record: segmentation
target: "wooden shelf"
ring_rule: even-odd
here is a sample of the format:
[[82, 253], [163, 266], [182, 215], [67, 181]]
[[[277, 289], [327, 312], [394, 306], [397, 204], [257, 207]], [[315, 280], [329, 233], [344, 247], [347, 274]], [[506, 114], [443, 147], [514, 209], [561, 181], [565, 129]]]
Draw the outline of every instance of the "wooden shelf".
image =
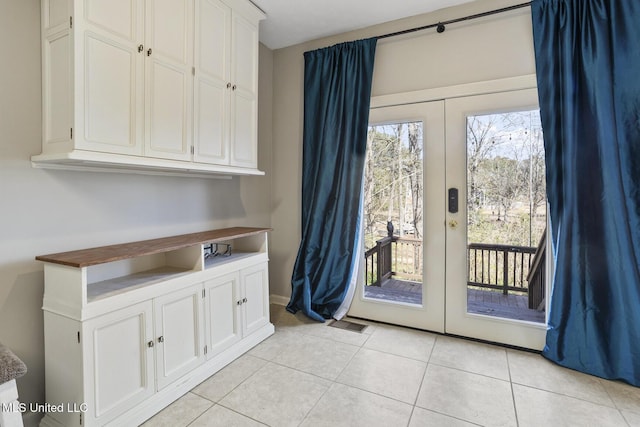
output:
[[181, 235], [155, 239], [100, 247], [53, 254], [37, 256], [36, 260], [79, 268], [143, 256], [167, 252], [180, 249], [199, 244], [221, 242], [259, 234], [271, 230], [270, 228], [237, 227], [228, 228]]
[[110, 297], [142, 287], [151, 285], [193, 272], [191, 270], [172, 267], [161, 267], [158, 268], [116, 278], [88, 284], [87, 289], [87, 300], [90, 302]]
[[205, 270], [213, 267], [240, 260], [246, 258], [251, 257], [257, 254], [254, 252], [237, 252], [232, 254], [229, 256], [219, 256], [207, 259], [205, 259]]

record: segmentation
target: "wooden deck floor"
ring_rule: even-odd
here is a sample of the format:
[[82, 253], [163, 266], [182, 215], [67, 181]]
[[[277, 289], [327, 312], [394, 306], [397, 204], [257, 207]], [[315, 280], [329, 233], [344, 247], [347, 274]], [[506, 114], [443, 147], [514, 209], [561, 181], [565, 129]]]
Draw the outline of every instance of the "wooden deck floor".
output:
[[[511, 294], [505, 296], [500, 292], [490, 290], [467, 288], [467, 308], [468, 312], [512, 319], [530, 321], [541, 323], [545, 322], [545, 312], [534, 310], [528, 308], [528, 296]], [[422, 304], [422, 284], [413, 282], [394, 279], [388, 279], [381, 287], [368, 285], [365, 289], [365, 297], [374, 299], [413, 304]]]

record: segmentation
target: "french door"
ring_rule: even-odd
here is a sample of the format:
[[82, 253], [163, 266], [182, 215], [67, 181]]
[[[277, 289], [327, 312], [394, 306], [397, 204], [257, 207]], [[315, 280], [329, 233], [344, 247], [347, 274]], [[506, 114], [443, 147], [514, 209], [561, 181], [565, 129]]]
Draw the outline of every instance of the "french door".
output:
[[[391, 257], [393, 249], [389, 238], [367, 239], [366, 232], [363, 240], [374, 248], [365, 252], [365, 259], [361, 260], [356, 293], [348, 315], [444, 333], [445, 301], [445, 260], [446, 230], [443, 226], [445, 219], [445, 105], [443, 101], [371, 109], [370, 115], [369, 146], [376, 139], [383, 143], [396, 140], [400, 149], [409, 145], [409, 129], [416, 129], [421, 148], [420, 163], [417, 167], [422, 178], [422, 220], [412, 226], [419, 229], [420, 240], [419, 249], [401, 258], [412, 258], [413, 263], [419, 262], [424, 266], [415, 283], [419, 283], [421, 292], [404, 291], [399, 302], [400, 292], [394, 292], [389, 299], [379, 292], [374, 295], [373, 291], [384, 291], [381, 281], [393, 278], [389, 274], [393, 264], [400, 256]], [[400, 205], [397, 195], [400, 191], [395, 191], [393, 195], [387, 192], [394, 186], [396, 190], [403, 185], [383, 183], [383, 188], [367, 190], [366, 186], [376, 179], [377, 172], [385, 173], [392, 169], [406, 169], [395, 165], [399, 150], [392, 149], [377, 164], [376, 170], [367, 166], [365, 181], [365, 216], [371, 214], [367, 211], [368, 193], [383, 194]], [[404, 216], [401, 221], [396, 221], [395, 227], [402, 231], [406, 221]], [[368, 149], [367, 156], [373, 155], [372, 150]], [[382, 248], [375, 253], [375, 247]], [[368, 166], [372, 163], [368, 157]]]
[[543, 348], [545, 333], [546, 280], [549, 273], [544, 228], [546, 224], [546, 198], [540, 179], [540, 160], [544, 156], [535, 88], [371, 109], [364, 203], [364, 257], [361, 261], [358, 286], [348, 315], [357, 317], [539, 350]]

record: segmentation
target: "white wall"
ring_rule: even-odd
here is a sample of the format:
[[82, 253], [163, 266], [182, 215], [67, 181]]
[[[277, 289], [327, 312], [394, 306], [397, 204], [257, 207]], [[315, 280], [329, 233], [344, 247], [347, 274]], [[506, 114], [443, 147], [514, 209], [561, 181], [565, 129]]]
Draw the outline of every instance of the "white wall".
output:
[[[418, 33], [378, 41], [373, 82], [373, 95], [384, 95], [531, 74], [535, 73], [530, 8], [448, 26], [444, 33], [439, 34], [433, 29]], [[512, 0], [483, 0], [419, 16], [274, 51], [273, 79], [273, 124], [272, 225], [274, 229], [270, 243], [271, 271], [271, 293], [289, 299], [291, 287], [290, 282], [300, 237], [301, 169], [302, 150], [303, 82], [304, 52], [342, 42], [380, 35], [409, 28], [426, 25], [519, 3]]]
[[42, 302], [43, 290], [43, 265], [33, 259], [36, 255], [238, 225], [269, 227], [270, 223], [271, 83], [272, 52], [261, 46], [260, 55], [265, 67], [261, 74], [259, 168], [267, 172], [267, 177], [236, 177], [231, 180], [218, 180], [81, 172], [47, 171], [32, 168], [29, 158], [40, 152], [41, 128], [40, 11], [40, 0], [0, 0], [0, 53], [2, 60], [0, 71], [0, 341], [9, 347], [27, 364], [28, 374], [17, 382], [22, 402], [44, 402], [44, 363]]

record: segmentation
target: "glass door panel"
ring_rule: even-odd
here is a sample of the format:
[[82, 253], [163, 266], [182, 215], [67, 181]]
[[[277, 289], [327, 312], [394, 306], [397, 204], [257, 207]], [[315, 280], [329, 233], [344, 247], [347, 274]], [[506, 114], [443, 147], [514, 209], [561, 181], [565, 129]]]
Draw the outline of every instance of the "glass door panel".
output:
[[545, 257], [546, 205], [544, 149], [539, 109], [522, 110], [467, 116], [467, 235], [468, 263], [467, 312], [541, 323], [545, 322], [545, 291], [544, 287]]
[[369, 125], [364, 184], [364, 203], [365, 285], [364, 289], [365, 297], [391, 302], [422, 305], [422, 281], [423, 179], [423, 121], [411, 121], [389, 124]]

